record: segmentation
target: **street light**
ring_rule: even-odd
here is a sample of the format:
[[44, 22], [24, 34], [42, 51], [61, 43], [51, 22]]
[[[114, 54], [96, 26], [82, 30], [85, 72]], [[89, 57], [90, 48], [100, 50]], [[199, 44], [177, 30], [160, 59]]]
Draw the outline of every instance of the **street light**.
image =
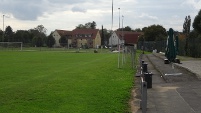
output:
[[3, 15], [3, 32], [2, 43], [4, 40], [4, 16], [6, 15]]
[[122, 44], [126, 43], [124, 42], [124, 38], [123, 34], [124, 36], [123, 31], [123, 24], [124, 16], [122, 14], [122, 41], [123, 39]]
[[123, 27], [123, 22], [124, 16], [122, 14], [122, 65], [123, 67], [124, 59], [124, 51], [125, 47], [124, 46], [125, 41], [124, 40]]
[[[120, 68], [120, 46], [119, 42], [120, 38], [119, 40], [120, 37], [118, 37], [118, 51], [119, 49], [118, 58], [118, 68]], [[120, 29], [120, 8], [118, 8], [119, 12], [119, 31]]]

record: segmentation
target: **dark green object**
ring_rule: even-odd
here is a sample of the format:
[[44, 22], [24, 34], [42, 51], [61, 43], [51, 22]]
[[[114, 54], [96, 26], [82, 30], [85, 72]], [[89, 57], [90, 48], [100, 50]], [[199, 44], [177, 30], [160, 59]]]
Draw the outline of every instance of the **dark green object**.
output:
[[175, 62], [174, 61], [176, 57], [176, 51], [174, 43], [174, 38], [173, 40], [174, 36], [174, 32], [172, 28], [170, 28], [168, 33], [167, 46], [165, 54], [166, 58], [171, 62]]
[[175, 47], [176, 55], [178, 55], [179, 51], [179, 43], [178, 36], [176, 36], [175, 39]]

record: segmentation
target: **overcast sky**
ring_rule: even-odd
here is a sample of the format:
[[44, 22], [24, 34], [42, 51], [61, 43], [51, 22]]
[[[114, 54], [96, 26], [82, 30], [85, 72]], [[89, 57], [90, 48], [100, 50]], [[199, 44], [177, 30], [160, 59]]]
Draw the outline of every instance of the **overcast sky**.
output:
[[[48, 30], [48, 34], [56, 29], [73, 30], [78, 24], [83, 24], [94, 21], [97, 23], [97, 28], [100, 29], [103, 24], [104, 28], [111, 29], [112, 23], [112, 0], [0, 0], [0, 29], [3, 29], [3, 15], [7, 15], [4, 18], [4, 22], [5, 26], [10, 25], [13, 29], [13, 31], [20, 30], [27, 30], [35, 27], [38, 25], [43, 25]], [[190, 15], [193, 23], [194, 18], [198, 13], [201, 8], [201, 0], [113, 0], [114, 4], [114, 18], [113, 30], [117, 29], [119, 24], [119, 12], [118, 8], [120, 8], [120, 16], [124, 16], [123, 22], [123, 26], [129, 26], [133, 29], [146, 27], [155, 24], [161, 25], [168, 30], [170, 27], [178, 31], [182, 31], [185, 17], [186, 16]], [[122, 23], [122, 17], [121, 20]]]

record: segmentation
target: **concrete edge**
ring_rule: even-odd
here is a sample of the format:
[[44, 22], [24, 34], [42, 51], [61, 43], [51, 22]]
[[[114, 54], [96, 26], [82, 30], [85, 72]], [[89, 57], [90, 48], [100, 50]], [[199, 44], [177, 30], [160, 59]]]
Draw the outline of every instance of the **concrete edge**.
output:
[[189, 72], [195, 75], [198, 80], [201, 80], [201, 77], [200, 79], [199, 74], [196, 73], [186, 67], [180, 66], [182, 65], [176, 64], [174, 62], [174, 66], [178, 67], [176, 68], [180, 68], [184, 69]]
[[[186, 67], [184, 67], [176, 63], [174, 63], [172, 64], [178, 68], [181, 68], [186, 70], [191, 73], [195, 75], [198, 80], [201, 80], [201, 79], [198, 74], [194, 72]], [[163, 59], [163, 58], [154, 54], [153, 55], [161, 59]]]

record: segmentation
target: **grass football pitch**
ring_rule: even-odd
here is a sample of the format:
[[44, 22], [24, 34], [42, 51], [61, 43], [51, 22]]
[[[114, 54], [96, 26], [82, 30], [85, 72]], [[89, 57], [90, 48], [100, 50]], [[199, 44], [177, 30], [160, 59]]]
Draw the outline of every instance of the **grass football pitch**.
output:
[[128, 58], [122, 69], [117, 69], [117, 63], [118, 55], [113, 53], [97, 53], [99, 54], [91, 53], [75, 53], [38, 51], [32, 52], [14, 51], [11, 52], [7, 51], [0, 52], [0, 113], [115, 113], [129, 112], [129, 107], [128, 103], [130, 96], [131, 89], [133, 85], [133, 77], [134, 71], [131, 67], [130, 58]]

